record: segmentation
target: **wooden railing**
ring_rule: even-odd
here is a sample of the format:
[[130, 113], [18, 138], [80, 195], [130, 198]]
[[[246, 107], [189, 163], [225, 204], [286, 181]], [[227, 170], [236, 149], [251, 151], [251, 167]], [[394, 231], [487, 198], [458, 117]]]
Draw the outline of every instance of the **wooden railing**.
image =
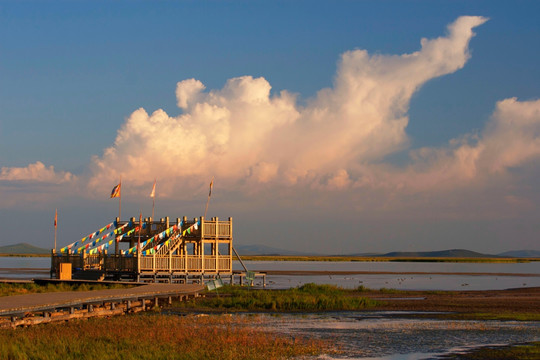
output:
[[224, 221], [204, 220], [202, 228], [202, 237], [206, 238], [210, 237], [227, 238], [232, 238], [232, 221]]
[[165, 272], [218, 272], [232, 272], [232, 264], [230, 256], [218, 256], [216, 269], [216, 256], [204, 256], [204, 268], [202, 267], [203, 263], [201, 256], [187, 255], [172, 255], [170, 256], [143, 256], [140, 260], [140, 271]]

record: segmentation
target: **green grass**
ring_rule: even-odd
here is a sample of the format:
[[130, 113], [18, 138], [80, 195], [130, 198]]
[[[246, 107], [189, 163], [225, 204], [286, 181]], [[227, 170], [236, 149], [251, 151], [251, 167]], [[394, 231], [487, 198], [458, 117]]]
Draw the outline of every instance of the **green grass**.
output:
[[307, 311], [354, 310], [364, 309], [377, 305], [376, 301], [360, 296], [358, 291], [345, 289], [331, 285], [324, 285], [306, 284], [300, 287], [284, 290], [269, 290], [251, 289], [234, 286], [226, 286], [215, 291], [207, 293], [205, 297], [195, 299], [185, 302], [176, 303], [175, 307], [192, 310], [241, 311], [269, 311], [284, 312]]
[[79, 284], [69, 284], [63, 283], [42, 285], [38, 285], [34, 283], [0, 283], [0, 296], [4, 296], [19, 295], [33, 293], [53, 292], [74, 291], [84, 291], [95, 290], [110, 289], [131, 287], [134, 285], [106, 284], [87, 284], [83, 283]]
[[497, 347], [485, 347], [473, 350], [464, 354], [454, 354], [443, 356], [442, 359], [453, 360], [482, 360], [486, 359], [495, 360], [513, 360], [517, 359], [524, 360], [535, 360], [540, 359], [540, 342], [533, 342], [528, 344]]
[[330, 346], [321, 341], [296, 339], [290, 337], [262, 331], [256, 328], [257, 318], [249, 319], [240, 319], [222, 316], [213, 316], [201, 317], [189, 316], [181, 317], [156, 314], [122, 316], [105, 319], [90, 319], [86, 321], [74, 321], [62, 324], [49, 324], [45, 326], [0, 330], [0, 358], [17, 360], [30, 359], [42, 360], [57, 359], [93, 359], [107, 360], [112, 359], [132, 360], [149, 359], [194, 360], [192, 359], [232, 359], [236, 360], [251, 359], [278, 359], [318, 355]]

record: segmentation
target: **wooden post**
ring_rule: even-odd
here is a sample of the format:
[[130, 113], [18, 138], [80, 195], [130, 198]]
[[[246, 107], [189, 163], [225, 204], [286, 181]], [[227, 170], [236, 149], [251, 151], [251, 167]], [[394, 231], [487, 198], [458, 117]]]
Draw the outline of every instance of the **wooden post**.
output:
[[[116, 236], [115, 238], [115, 255], [118, 255], [119, 253], [119, 249], [118, 242], [116, 240]], [[120, 219], [119, 217], [116, 217], [116, 221], [117, 227], [118, 227]]]
[[[130, 243], [129, 247], [131, 248], [133, 247], [135, 243], [134, 236], [136, 234], [132, 234], [131, 236]], [[135, 217], [131, 217], [130, 220], [135, 226]]]
[[233, 238], [232, 233], [233, 235], [233, 218], [231, 217], [229, 217], [229, 272], [232, 272], [232, 262], [233, 264], [232, 255]]
[[183, 227], [184, 227], [187, 220], [187, 218], [185, 215], [182, 220], [182, 222], [183, 226], [179, 226], [179, 230], [182, 237], [182, 245], [181, 245], [184, 257], [184, 273], [187, 273], [187, 261], [188, 263], [187, 256], [187, 245], [185, 239], [182, 234], [183, 234]]
[[[201, 263], [201, 274], [204, 274], [205, 267], [204, 256], [204, 240], [202, 232], [201, 235], [199, 238], [199, 247]], [[204, 217], [201, 217], [201, 226], [202, 226], [204, 219]], [[196, 217], [194, 220], [197, 221]]]
[[219, 246], [218, 240], [219, 224], [218, 217], [215, 217], [215, 240], [214, 249], [215, 261], [215, 265], [216, 273], [219, 273], [219, 264], [218, 257], [219, 253], [218, 248], [219, 250], [218, 244]]

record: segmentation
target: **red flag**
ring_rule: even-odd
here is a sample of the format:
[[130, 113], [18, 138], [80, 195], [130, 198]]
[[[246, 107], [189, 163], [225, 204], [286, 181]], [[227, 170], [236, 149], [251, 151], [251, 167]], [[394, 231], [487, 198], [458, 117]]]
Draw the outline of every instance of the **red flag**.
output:
[[210, 198], [212, 190], [213, 186], [213, 182], [214, 178], [212, 178], [209, 188], [210, 188], [209, 191], [209, 195], [208, 195]]
[[121, 193], [121, 183], [120, 183], [114, 187], [111, 193], [110, 198], [120, 197]]
[[55, 209], [55, 213], [54, 224], [55, 230], [57, 227], [57, 209]]

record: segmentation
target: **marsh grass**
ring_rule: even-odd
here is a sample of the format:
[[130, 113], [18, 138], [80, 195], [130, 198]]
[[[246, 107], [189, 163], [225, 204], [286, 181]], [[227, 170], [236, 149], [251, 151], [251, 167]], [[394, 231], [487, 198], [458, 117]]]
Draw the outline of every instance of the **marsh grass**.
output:
[[229, 311], [284, 311], [288, 312], [301, 311], [359, 310], [375, 306], [377, 302], [368, 298], [360, 296], [358, 291], [345, 289], [331, 285], [318, 285], [310, 283], [300, 287], [283, 290], [264, 290], [233, 286], [226, 286], [219, 289], [219, 295], [214, 292], [208, 293], [204, 298], [197, 298], [186, 302], [176, 303], [175, 307], [187, 309]]
[[106, 319], [91, 319], [87, 321], [75, 321], [62, 324], [51, 324], [11, 330], [0, 330], [0, 359], [99, 359], [103, 360], [112, 359], [132, 360], [139, 359], [276, 359], [315, 355], [330, 347], [323, 342], [302, 340], [263, 331], [256, 327], [257, 318], [241, 319], [223, 316], [208, 316], [204, 317], [188, 316], [182, 317], [153, 314], [131, 315]]
[[108, 284], [87, 284], [83, 283], [79, 284], [68, 284], [64, 283], [41, 285], [33, 283], [0, 283], [0, 296], [20, 295], [34, 293], [54, 292], [75, 291], [84, 291], [110, 289], [132, 287], [132, 285]]
[[454, 360], [482, 360], [486, 359], [495, 360], [512, 360], [516, 359], [525, 360], [535, 360], [540, 359], [540, 342], [532, 342], [534, 343], [511, 345], [513, 346], [493, 347], [485, 347], [473, 350], [466, 353], [453, 354], [442, 356], [441, 359]]

